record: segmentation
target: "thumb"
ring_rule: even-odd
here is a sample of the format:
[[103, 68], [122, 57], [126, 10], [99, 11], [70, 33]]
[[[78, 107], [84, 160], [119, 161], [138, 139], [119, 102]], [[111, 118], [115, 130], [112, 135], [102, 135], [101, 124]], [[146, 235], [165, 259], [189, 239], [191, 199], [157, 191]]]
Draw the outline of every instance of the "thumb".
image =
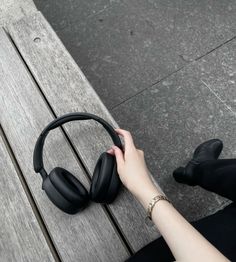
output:
[[114, 153], [116, 160], [118, 168], [119, 169], [120, 167], [124, 165], [124, 158], [123, 153], [119, 147], [115, 146], [112, 147], [112, 148], [114, 151]]

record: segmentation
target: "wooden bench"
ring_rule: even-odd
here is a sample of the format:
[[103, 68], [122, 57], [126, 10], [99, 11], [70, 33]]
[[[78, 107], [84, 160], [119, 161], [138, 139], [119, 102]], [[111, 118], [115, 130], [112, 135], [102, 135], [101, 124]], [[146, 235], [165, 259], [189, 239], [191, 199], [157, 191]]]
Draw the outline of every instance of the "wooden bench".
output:
[[[0, 149], [0, 186], [1, 190], [0, 219], [1, 226], [0, 247], [0, 257], [7, 261], [123, 261], [136, 251], [159, 235], [155, 227], [145, 224], [145, 211], [129, 192], [123, 188], [114, 203], [107, 205], [92, 203], [82, 212], [72, 216], [64, 213], [57, 209], [48, 199], [45, 193], [41, 189], [41, 177], [35, 174], [32, 165], [32, 156], [35, 143], [38, 136], [46, 124], [58, 116], [70, 112], [90, 112], [100, 116], [117, 128], [116, 123], [81, 71], [41, 13], [36, 10], [33, 4], [21, 5], [19, 0], [16, 6], [12, 0], [11, 8], [19, 15], [15, 16], [5, 14], [1, 22], [0, 35], [0, 120], [1, 126]], [[66, 124], [63, 128], [54, 131], [50, 133], [45, 145], [45, 165], [48, 171], [57, 166], [64, 167], [79, 178], [88, 188], [90, 179], [98, 156], [112, 145], [112, 142], [101, 126], [93, 121], [84, 121]]]

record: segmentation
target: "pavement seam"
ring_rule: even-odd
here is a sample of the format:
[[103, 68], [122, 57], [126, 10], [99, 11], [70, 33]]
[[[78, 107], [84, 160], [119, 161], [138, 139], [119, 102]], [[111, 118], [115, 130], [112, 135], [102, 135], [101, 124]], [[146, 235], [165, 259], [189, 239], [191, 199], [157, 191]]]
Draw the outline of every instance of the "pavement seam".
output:
[[195, 59], [194, 61], [197, 61], [213, 52], [226, 44], [234, 40], [235, 38], [236, 40], [236, 36], [233, 37], [229, 39], [223, 43], [217, 46], [211, 50], [200, 56]]
[[143, 89], [131, 96], [127, 98], [121, 102], [110, 108], [111, 111], [115, 109], [124, 103], [130, 100], [136, 96], [142, 93], [148, 89], [154, 86], [163, 81], [174, 74], [183, 69], [186, 66], [181, 66], [180, 68], [168, 74], [162, 78], [153, 83], [149, 86]]
[[[223, 43], [217, 46], [203, 55], [200, 56], [191, 61], [187, 62], [186, 64], [182, 66], [178, 69], [168, 74], [164, 77], [143, 89], [131, 96], [127, 98], [121, 102], [114, 106], [109, 109], [112, 111], [117, 108], [124, 103], [130, 100], [136, 96], [139, 95], [147, 90], [152, 87], [158, 84], [164, 80], [170, 77], [174, 74], [191, 65], [196, 62], [200, 60], [204, 57], [210, 54], [223, 46], [236, 39], [236, 36], [234, 36]], [[236, 112], [233, 111], [214, 91], [207, 86], [205, 82], [202, 81], [205, 86], [224, 104], [231, 113], [236, 114]]]

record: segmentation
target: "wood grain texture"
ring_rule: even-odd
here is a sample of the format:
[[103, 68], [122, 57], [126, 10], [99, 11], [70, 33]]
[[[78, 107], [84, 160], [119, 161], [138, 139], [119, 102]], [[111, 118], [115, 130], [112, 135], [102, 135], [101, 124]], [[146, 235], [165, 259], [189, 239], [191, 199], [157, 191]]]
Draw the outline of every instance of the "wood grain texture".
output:
[[[83, 74], [45, 19], [39, 12], [32, 16], [21, 20], [9, 27], [9, 31], [14, 41], [51, 106], [58, 116], [68, 112], [83, 111], [93, 113], [102, 117], [117, 128], [117, 124]], [[110, 210], [118, 223], [125, 237], [135, 251], [149, 242], [159, 236], [159, 234], [156, 229], [145, 224], [145, 220], [146, 212], [136, 200], [123, 188], [122, 192], [113, 204], [109, 205]], [[80, 157], [92, 175], [96, 161], [101, 153], [110, 147], [112, 143], [109, 137], [105, 132], [102, 127], [92, 121], [66, 124], [65, 128]], [[37, 38], [37, 43], [33, 40]]]
[[44, 237], [39, 225], [30, 205], [15, 169], [0, 134], [0, 213], [0, 255], [1, 261], [16, 261], [20, 262], [43, 261], [54, 261], [53, 257]]
[[5, 26], [9, 23], [11, 23], [18, 20], [26, 15], [28, 15], [32, 13], [33, 12], [37, 11], [36, 7], [33, 1], [34, 0], [0, 0], [0, 26]]
[[[6, 35], [4, 31], [0, 30], [0, 120], [8, 139], [38, 207], [56, 248], [60, 256], [63, 261], [124, 261], [128, 256], [127, 252], [113, 227], [104, 210], [100, 204], [92, 204], [82, 212], [76, 215], [67, 215], [56, 208], [48, 199], [45, 193], [41, 189], [42, 182], [40, 176], [34, 173], [32, 163], [33, 151], [36, 140], [43, 128], [53, 119], [32, 78], [23, 64]], [[61, 131], [58, 129], [50, 133], [45, 145], [45, 167], [49, 171], [54, 167], [59, 166], [64, 167], [80, 179], [84, 185], [88, 188], [88, 182], [85, 175], [74, 156], [68, 144], [64, 138]]]

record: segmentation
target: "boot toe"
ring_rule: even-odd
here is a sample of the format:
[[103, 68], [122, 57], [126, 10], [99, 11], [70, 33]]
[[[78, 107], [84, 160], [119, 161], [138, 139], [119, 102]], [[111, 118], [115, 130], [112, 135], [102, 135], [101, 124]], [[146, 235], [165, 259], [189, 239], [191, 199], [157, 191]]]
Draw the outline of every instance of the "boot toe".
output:
[[180, 168], [175, 169], [173, 173], [173, 176], [176, 181], [180, 183], [183, 183], [184, 179], [184, 168], [182, 167], [178, 167]]
[[186, 171], [184, 167], [180, 167], [176, 169], [175, 169], [173, 173], [173, 176], [176, 181], [176, 182], [189, 185], [192, 186], [196, 185], [196, 184], [193, 180], [191, 175], [188, 174], [184, 171]]

